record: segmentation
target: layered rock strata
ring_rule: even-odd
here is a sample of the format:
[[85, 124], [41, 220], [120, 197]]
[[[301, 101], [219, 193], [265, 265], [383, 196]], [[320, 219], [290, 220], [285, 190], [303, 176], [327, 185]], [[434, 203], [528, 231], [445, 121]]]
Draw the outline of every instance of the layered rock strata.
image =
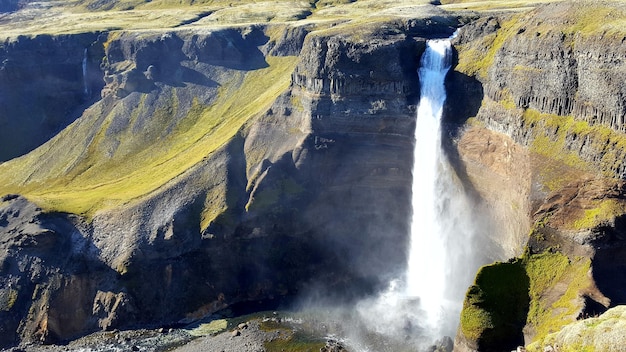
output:
[[[31, 195], [41, 208], [23, 197], [7, 196], [3, 203], [3, 270], [2, 313], [3, 347], [20, 342], [60, 342], [94, 330], [187, 322], [235, 303], [272, 299], [318, 290], [330, 295], [356, 296], [380, 286], [403, 269], [408, 229], [415, 98], [420, 95], [416, 71], [426, 35], [451, 32], [455, 19], [441, 19], [442, 24], [423, 24], [422, 32], [402, 21], [390, 23], [384, 31], [359, 32], [368, 40], [341, 33], [309, 33], [312, 28], [251, 26], [203, 31], [192, 30], [121, 32], [100, 36], [89, 52], [103, 52], [100, 94], [81, 116], [50, 141], [28, 155], [1, 165], [9, 189]], [[79, 79], [74, 83], [77, 94], [82, 90]]]
[[[466, 87], [477, 96], [479, 103], [468, 104], [479, 109], [449, 110], [471, 118], [459, 134], [458, 152], [469, 181], [492, 207], [509, 230], [500, 243], [521, 257], [510, 262], [483, 268], [467, 295], [455, 349], [461, 351], [514, 349], [518, 345], [529, 344], [528, 350], [542, 350], [546, 337], [577, 319], [601, 313], [608, 307], [626, 303], [620, 289], [625, 284], [616, 270], [623, 267], [622, 260], [625, 206], [623, 185], [624, 169], [624, 85], [624, 38], [622, 32], [608, 29], [614, 19], [624, 17], [624, 7], [616, 3], [604, 3], [583, 9], [582, 4], [565, 2], [541, 7], [527, 13], [481, 19], [462, 29], [456, 40], [459, 57], [456, 73], [451, 76], [450, 89]], [[519, 318], [516, 333], [508, 331], [512, 326], [499, 320], [498, 299], [483, 301], [487, 296], [513, 294], [518, 287], [498, 288], [506, 282], [496, 276], [492, 284], [478, 279], [490, 272], [504, 271], [511, 264], [518, 266], [528, 280], [528, 301], [512, 302], [528, 309]], [[603, 18], [600, 22], [588, 22], [589, 11]], [[507, 189], [488, 187], [495, 179]]]

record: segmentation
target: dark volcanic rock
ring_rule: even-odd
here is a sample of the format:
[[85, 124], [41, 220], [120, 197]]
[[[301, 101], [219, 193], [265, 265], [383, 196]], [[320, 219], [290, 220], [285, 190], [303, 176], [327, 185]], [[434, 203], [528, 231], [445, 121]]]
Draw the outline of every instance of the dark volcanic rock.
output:
[[75, 337], [80, 333], [114, 325], [118, 319], [124, 320], [132, 317], [132, 300], [116, 284], [116, 274], [97, 260], [98, 250], [83, 233], [87, 233], [85, 225], [76, 218], [63, 214], [45, 213], [22, 197], [5, 197], [0, 207], [0, 255], [2, 288], [0, 292], [0, 344], [5, 346], [18, 342], [56, 342]]
[[[531, 305], [543, 303], [545, 311], [560, 311], [554, 302], [569, 294], [569, 314], [559, 323], [563, 326], [577, 318], [624, 302], [623, 288], [625, 284], [623, 269], [626, 203], [624, 199], [625, 149], [621, 142], [624, 137], [624, 60], [626, 47], [622, 33], [600, 30], [593, 26], [583, 27], [589, 13], [609, 14], [607, 21], [625, 16], [623, 4], [616, 2], [562, 2], [543, 6], [527, 13], [483, 18], [463, 28], [455, 43], [459, 51], [459, 72], [450, 76], [451, 94], [460, 94], [468, 88], [472, 94], [462, 100], [471, 106], [449, 107], [447, 113], [461, 120], [472, 116], [471, 124], [461, 129], [457, 146], [462, 161], [459, 166], [481, 196], [493, 207], [503, 223], [516, 224], [497, 236], [510, 248], [517, 248], [516, 256], [526, 247], [523, 258], [546, 255], [562, 256], [570, 269], [579, 268], [578, 277], [571, 276], [554, 283], [539, 296], [531, 294]], [[484, 300], [470, 290], [466, 298], [466, 331], [459, 331], [454, 349], [460, 351], [502, 349], [502, 345], [493, 341], [481, 347], [480, 343], [489, 341], [490, 328], [478, 333], [469, 329], [471, 306], [485, 307], [497, 300]], [[554, 322], [533, 321], [531, 308], [529, 317], [519, 317], [526, 344], [544, 338], [539, 326]], [[590, 263], [591, 269], [581, 265], [581, 260]], [[504, 324], [494, 324], [496, 330], [505, 328]], [[521, 343], [521, 335], [518, 340], [509, 344]]]
[[[0, 44], [0, 121], [0, 138], [3, 142], [0, 152], [0, 161], [4, 161], [24, 154], [44, 143], [78, 117], [86, 107], [84, 103], [90, 100], [92, 96], [96, 96], [103, 85], [100, 61], [103, 55], [102, 44], [97, 41], [99, 36], [96, 32], [87, 34], [58, 36], [42, 35], [31, 37], [20, 36]], [[83, 62], [86, 67], [83, 74]]]

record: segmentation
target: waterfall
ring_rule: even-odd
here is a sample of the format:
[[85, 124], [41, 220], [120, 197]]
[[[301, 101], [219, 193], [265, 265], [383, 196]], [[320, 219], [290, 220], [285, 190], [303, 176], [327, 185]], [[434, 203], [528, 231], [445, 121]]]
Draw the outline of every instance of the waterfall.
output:
[[431, 328], [437, 328], [445, 308], [443, 300], [446, 290], [446, 279], [445, 270], [448, 257], [445, 240], [442, 235], [443, 208], [445, 200], [442, 177], [445, 177], [442, 163], [441, 132], [441, 120], [442, 110], [446, 97], [444, 79], [450, 67], [449, 59], [451, 48], [449, 40], [436, 40], [427, 42], [427, 48], [422, 58], [422, 63], [419, 73], [421, 85], [421, 94], [416, 121], [412, 197], [413, 214], [411, 226], [411, 240], [406, 281], [407, 296], [419, 297], [422, 309], [426, 312], [426, 321]]
[[82, 62], [82, 74], [83, 82], [84, 96], [87, 98], [91, 97], [90, 96], [90, 90], [89, 90], [87, 74], [88, 72], [88, 51], [86, 47], [84, 50]]
[[[465, 293], [482, 261], [474, 252], [477, 231], [483, 227], [482, 215], [473, 213], [476, 205], [471, 202], [453, 168], [449, 163], [443, 148], [441, 118], [446, 95], [444, 81], [451, 64], [451, 39], [428, 40], [426, 49], [421, 59], [419, 74], [421, 85], [421, 94], [416, 119], [412, 198], [412, 217], [407, 269], [403, 277], [391, 281], [387, 290], [377, 297], [363, 300], [357, 304], [357, 311], [365, 330], [386, 338], [412, 350], [424, 350], [444, 336], [455, 336]], [[373, 350], [368, 342], [361, 346], [353, 344], [356, 351], [395, 351], [399, 348], [377, 346]], [[369, 333], [364, 333], [352, 340], [368, 340]], [[384, 346], [394, 346], [385, 341]]]
[[446, 97], [444, 80], [451, 64], [451, 46], [449, 38], [428, 41], [426, 50], [422, 58], [419, 74], [421, 85], [421, 94], [416, 121], [412, 197], [413, 213], [411, 227], [411, 241], [406, 279], [406, 296], [419, 298], [419, 304], [424, 313], [423, 326], [437, 336], [445, 335], [454, 336], [465, 290], [470, 283], [477, 265], [471, 249], [474, 243], [476, 225], [471, 213], [471, 206], [455, 173], [445, 156], [441, 139], [442, 133], [441, 124], [442, 110]]

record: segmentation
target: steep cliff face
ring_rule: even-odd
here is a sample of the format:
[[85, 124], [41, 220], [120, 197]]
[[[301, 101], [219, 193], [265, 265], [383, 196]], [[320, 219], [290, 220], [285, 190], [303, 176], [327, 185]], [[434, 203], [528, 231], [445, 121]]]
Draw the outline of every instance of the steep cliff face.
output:
[[[76, 120], [43, 145], [27, 155], [1, 164], [3, 192], [25, 195], [6, 197], [3, 204], [3, 271], [2, 312], [3, 346], [17, 342], [51, 342], [70, 339], [96, 329], [110, 329], [139, 324], [169, 324], [194, 319], [235, 303], [293, 295], [315, 287], [332, 294], [358, 295], [386, 282], [385, 276], [397, 274], [403, 268], [408, 229], [415, 98], [420, 95], [416, 72], [426, 36], [450, 33], [456, 19], [440, 17], [439, 23], [419, 19], [391, 21], [382, 29], [372, 26], [354, 33], [326, 31], [307, 26], [255, 25], [207, 30], [116, 32], [101, 36], [88, 53], [102, 52], [101, 91], [93, 87], [94, 101]], [[73, 253], [61, 259], [53, 253]]]
[[624, 283], [618, 271], [622, 268], [625, 201], [623, 185], [624, 166], [623, 121], [626, 115], [624, 108], [624, 33], [620, 26], [626, 13], [622, 3], [608, 2], [599, 4], [562, 2], [517, 15], [483, 18], [462, 29], [456, 41], [459, 54], [458, 65], [449, 85], [453, 89], [469, 88], [481, 103], [478, 110], [450, 110], [471, 118], [460, 134], [457, 147], [468, 180], [496, 211], [503, 223], [508, 223], [510, 231], [502, 243], [518, 255], [526, 245], [526, 252], [515, 262], [528, 277], [528, 302], [518, 302], [529, 310], [520, 319], [515, 342], [494, 337], [511, 336], [498, 321], [498, 303], [483, 298], [495, 294], [513, 294], [516, 285], [501, 291], [477, 279], [473, 290], [468, 291], [456, 346], [456, 350], [499, 350], [532, 343], [528, 350], [540, 350], [546, 336], [578, 318], [601, 313], [607, 307], [625, 303], [620, 290]]
[[96, 32], [73, 36], [59, 36], [41, 35], [33, 38], [24, 36], [7, 40], [0, 45], [0, 89], [2, 93], [0, 97], [0, 137], [3, 141], [0, 151], [0, 162], [25, 154], [44, 143], [78, 117], [91, 99], [93, 91], [98, 91], [103, 85], [99, 63], [102, 53], [97, 44], [98, 36]]

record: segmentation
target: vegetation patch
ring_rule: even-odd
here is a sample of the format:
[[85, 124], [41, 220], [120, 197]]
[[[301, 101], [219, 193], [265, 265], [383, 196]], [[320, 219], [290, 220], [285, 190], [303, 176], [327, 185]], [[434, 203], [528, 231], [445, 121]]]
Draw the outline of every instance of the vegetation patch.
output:
[[285, 338], [277, 338], [270, 341], [266, 341], [264, 345], [266, 352], [318, 352], [326, 345], [325, 340], [313, 337], [300, 331], [296, 331]]
[[505, 42], [515, 34], [520, 15], [516, 15], [511, 19], [502, 23], [500, 28], [496, 32], [484, 36], [476, 41], [458, 46], [458, 61], [455, 70], [466, 74], [470, 76], [477, 76], [482, 79], [487, 78], [489, 68], [493, 65], [497, 52], [501, 49]]
[[486, 1], [462, 0], [441, 0], [444, 9], [453, 11], [466, 10], [485, 12], [506, 11], [519, 11], [531, 9], [542, 4], [555, 2], [556, 1], [544, 0], [519, 0], [515, 1], [507, 0], [490, 0]]
[[512, 349], [523, 343], [522, 330], [525, 325], [534, 331], [534, 341], [542, 342], [548, 334], [558, 331], [564, 326], [574, 321], [582, 308], [581, 292], [587, 289], [591, 283], [587, 274], [590, 268], [590, 260], [586, 258], [578, 258], [571, 260], [563, 254], [549, 251], [538, 254], [525, 253], [522, 257], [514, 259], [506, 263], [497, 263], [483, 267], [479, 270], [474, 284], [468, 289], [461, 314], [461, 330], [467, 339], [476, 343], [478, 349]]
[[[560, 253], [551, 253], [547, 252], [540, 254], [523, 257], [531, 283], [530, 294], [531, 300], [527, 323], [536, 332], [533, 340], [541, 344], [548, 334], [558, 331], [564, 326], [574, 321], [582, 308], [583, 304], [581, 297], [581, 292], [588, 288], [591, 283], [588, 274], [591, 262], [588, 258], [578, 258], [571, 260], [566, 256]], [[564, 292], [557, 289], [557, 284], [565, 286]]]
[[476, 342], [478, 349], [490, 350], [498, 348], [504, 349], [513, 348], [523, 342], [521, 332], [526, 320], [529, 300], [529, 279], [520, 260], [516, 260], [506, 263], [497, 263], [482, 267], [477, 274], [474, 284], [468, 289], [461, 314], [461, 329], [465, 337]]
[[585, 209], [583, 215], [579, 218], [573, 221], [571, 225], [574, 230], [591, 229], [601, 224], [612, 220], [617, 216], [624, 214], [624, 205], [615, 199], [603, 199], [595, 201], [595, 207], [589, 209]]
[[[562, 116], [550, 114], [544, 114], [532, 109], [525, 109], [523, 115], [524, 124], [532, 129], [534, 137], [531, 143], [531, 151], [553, 160], [559, 161], [578, 170], [587, 171], [598, 168], [605, 177], [616, 177], [615, 172], [621, 167], [626, 155], [626, 135], [615, 131], [609, 127], [601, 125], [591, 125], [585, 121], [576, 120], [573, 116]], [[580, 141], [584, 141], [594, 154], [600, 156], [597, 160], [589, 161], [582, 158], [577, 147]]]
[[0, 290], [0, 311], [10, 311], [13, 307], [17, 301], [18, 295], [18, 291], [14, 289], [4, 289]]
[[616, 352], [621, 351], [626, 343], [626, 335], [623, 334], [626, 329], [626, 306], [619, 306], [609, 310], [597, 318], [590, 318], [570, 324], [565, 327], [558, 332], [548, 335], [542, 344], [534, 344], [529, 352], [543, 351], [542, 346], [558, 346], [559, 352], [593, 352], [597, 351], [608, 352]]
[[192, 336], [198, 336], [196, 337], [214, 335], [224, 331], [228, 328], [228, 321], [225, 319], [217, 319], [208, 323], [199, 325], [199, 326], [189, 331]]

